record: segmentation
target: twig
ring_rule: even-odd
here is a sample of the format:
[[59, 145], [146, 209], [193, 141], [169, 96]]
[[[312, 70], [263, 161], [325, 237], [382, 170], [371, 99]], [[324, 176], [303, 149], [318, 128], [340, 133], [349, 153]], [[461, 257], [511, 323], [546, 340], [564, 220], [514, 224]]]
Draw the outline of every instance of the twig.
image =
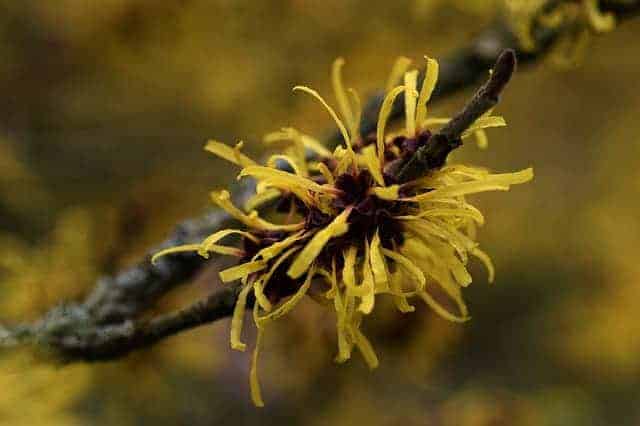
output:
[[240, 285], [232, 285], [216, 291], [205, 299], [201, 300], [186, 308], [178, 311], [156, 317], [148, 321], [137, 321], [127, 320], [123, 322], [97, 328], [93, 327], [79, 330], [74, 333], [66, 333], [50, 336], [46, 342], [47, 346], [56, 348], [56, 355], [61, 356], [63, 361], [67, 361], [81, 359], [87, 361], [104, 361], [119, 358], [138, 348], [147, 348], [167, 337], [231, 315], [235, 306]]
[[462, 144], [461, 135], [467, 129], [481, 116], [495, 106], [499, 100], [499, 96], [511, 78], [516, 69], [516, 59], [515, 52], [511, 49], [506, 49], [498, 58], [489, 79], [476, 93], [466, 106], [440, 130], [430, 138], [428, 144], [422, 147], [407, 161], [398, 174], [399, 182], [405, 182], [417, 178], [429, 170], [443, 166], [449, 153]]
[[[99, 280], [95, 288], [82, 305], [86, 309], [97, 324], [111, 324], [135, 317], [149, 308], [161, 297], [176, 287], [188, 281], [206, 264], [206, 260], [195, 253], [182, 253], [161, 258], [155, 264], [151, 264], [150, 257], [161, 249], [184, 244], [199, 242], [209, 234], [222, 227], [233, 227], [237, 222], [222, 211], [213, 211], [203, 217], [186, 221], [178, 225], [170, 236], [160, 245], [149, 251], [148, 255], [139, 263], [113, 277], [104, 277]], [[245, 186], [238, 192], [239, 198], [244, 198], [252, 192], [252, 188]]]
[[[168, 336], [231, 315], [238, 287], [228, 287], [212, 294], [207, 299], [176, 313], [160, 316], [146, 322], [134, 320], [161, 297], [179, 285], [189, 280], [205, 265], [205, 261], [195, 254], [181, 254], [163, 258], [155, 265], [151, 265], [147, 256], [136, 265], [112, 277], [103, 277], [84, 302], [56, 308], [34, 325], [21, 325], [10, 329], [0, 328], [0, 347], [9, 347], [33, 341], [39, 346], [53, 349], [67, 361], [115, 359], [137, 348], [147, 347]], [[537, 50], [530, 52], [519, 49], [517, 40], [505, 23], [498, 21], [474, 38], [467, 47], [460, 49], [440, 62], [440, 76], [431, 100], [436, 101], [479, 82], [504, 49], [514, 48], [521, 64], [537, 63], [550, 49], [563, 29], [550, 30], [534, 26], [532, 36], [536, 42]], [[156, 249], [198, 241], [221, 227], [233, 226], [234, 222], [226, 213], [214, 212], [199, 218], [187, 221], [177, 226], [173, 234]], [[614, 13], [618, 19], [630, 18], [640, 13], [640, 1], [600, 0], [601, 11]], [[383, 95], [378, 92], [366, 105], [362, 115], [361, 132], [365, 135], [375, 130], [377, 118]], [[233, 192], [238, 203], [253, 192], [253, 188], [245, 185]], [[404, 102], [400, 99], [395, 104], [390, 116], [391, 121], [402, 117]], [[460, 126], [474, 115], [468, 115], [452, 128], [447, 139], [458, 133]], [[335, 144], [339, 139], [334, 137], [328, 143]], [[493, 90], [497, 95], [500, 85], [496, 85]], [[550, 0], [551, 4], [563, 0]]]
[[[0, 337], [5, 348], [31, 343], [42, 349], [51, 349], [54, 357], [63, 362], [69, 362], [74, 360], [95, 361], [104, 361], [119, 358], [138, 348], [148, 347], [169, 336], [231, 315], [235, 306], [240, 285], [230, 285], [217, 290], [206, 298], [178, 311], [158, 316], [147, 321], [129, 319], [117, 323], [99, 325], [93, 324], [87, 313], [77, 306], [61, 306], [53, 310], [39, 322], [32, 325], [22, 325], [10, 331], [0, 327]], [[253, 299], [247, 305], [252, 306]]]

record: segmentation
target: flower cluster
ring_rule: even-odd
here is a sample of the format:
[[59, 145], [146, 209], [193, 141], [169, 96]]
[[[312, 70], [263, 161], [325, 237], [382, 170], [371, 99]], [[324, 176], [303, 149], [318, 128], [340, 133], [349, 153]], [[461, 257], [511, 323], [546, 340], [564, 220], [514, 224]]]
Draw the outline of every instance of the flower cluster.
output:
[[[437, 82], [438, 62], [427, 57], [426, 73], [418, 92], [418, 70], [408, 71], [408, 59], [398, 60], [389, 82], [404, 81], [401, 86], [390, 85], [379, 113], [376, 133], [359, 135], [360, 104], [357, 94], [343, 85], [341, 70], [344, 62], [340, 58], [333, 64], [332, 77], [338, 113], [314, 90], [301, 85], [293, 89], [314, 97], [334, 119], [345, 143], [330, 151], [314, 138], [290, 127], [265, 136], [266, 145], [280, 145], [282, 150], [261, 165], [241, 153], [242, 143], [232, 147], [216, 141], [209, 141], [205, 149], [241, 167], [239, 178], [251, 177], [257, 181], [256, 193], [242, 209], [234, 206], [226, 189], [212, 192], [212, 201], [244, 225], [243, 229], [227, 229], [214, 233], [199, 244], [171, 248], [158, 253], [155, 257], [194, 249], [205, 258], [212, 252], [239, 258], [238, 264], [219, 273], [223, 282], [241, 281], [241, 288], [232, 320], [230, 342], [233, 349], [246, 350], [241, 335], [245, 310], [253, 301], [253, 318], [258, 330], [250, 377], [252, 397], [256, 405], [263, 406], [256, 368], [260, 344], [266, 325], [288, 313], [306, 295], [335, 310], [338, 347], [336, 361], [345, 362], [357, 348], [370, 368], [378, 366], [378, 359], [370, 343], [360, 330], [362, 319], [373, 311], [378, 295], [390, 295], [401, 312], [412, 312], [414, 300], [422, 300], [445, 319], [461, 322], [470, 318], [460, 291], [473, 281], [465, 266], [472, 256], [485, 263], [491, 282], [495, 273], [489, 256], [480, 250], [475, 240], [476, 226], [484, 223], [483, 214], [466, 200], [466, 195], [493, 190], [508, 190], [510, 185], [528, 182], [533, 176], [531, 168], [514, 173], [494, 174], [485, 169], [463, 165], [449, 165], [426, 171], [421, 177], [407, 182], [398, 180], [398, 170], [419, 148], [429, 144], [435, 127], [447, 123], [449, 119], [428, 116], [427, 103]], [[475, 135], [480, 146], [487, 146], [485, 128], [505, 125], [503, 118], [489, 113], [477, 119], [462, 135], [463, 140]], [[403, 93], [406, 113], [404, 129], [393, 133], [387, 131], [387, 122], [395, 100]], [[279, 221], [269, 221], [256, 213], [259, 206], [275, 204]], [[233, 234], [240, 236], [241, 246], [225, 245], [220, 242]]]

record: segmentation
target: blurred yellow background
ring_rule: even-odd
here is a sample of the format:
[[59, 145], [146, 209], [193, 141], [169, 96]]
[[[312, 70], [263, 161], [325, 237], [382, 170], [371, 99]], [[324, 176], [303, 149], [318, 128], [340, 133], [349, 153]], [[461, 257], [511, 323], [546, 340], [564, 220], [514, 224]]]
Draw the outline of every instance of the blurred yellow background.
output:
[[[335, 425], [634, 425], [640, 423], [640, 328], [635, 304], [640, 295], [640, 265], [634, 255], [640, 239], [638, 212], [640, 205], [640, 121], [640, 76], [639, 21], [632, 21], [592, 41], [580, 66], [562, 71], [548, 61], [519, 71], [496, 111], [507, 119], [509, 128], [490, 132], [490, 150], [480, 152], [472, 143], [455, 153], [453, 159], [507, 171], [534, 166], [536, 180], [513, 191], [477, 197], [488, 221], [479, 238], [496, 263], [497, 281], [491, 287], [478, 267], [466, 296], [473, 320], [463, 325], [448, 323], [424, 308], [407, 316], [383, 308], [365, 326], [382, 362], [372, 374], [358, 358], [345, 365], [334, 365], [335, 341], [332, 319], [309, 301], [268, 333], [260, 371], [267, 408], [255, 410], [248, 395], [248, 355], [229, 350], [227, 320], [173, 338], [119, 362], [61, 367], [43, 365], [24, 353], [0, 353], [0, 424], [15, 425], [221, 425], [226, 424]], [[81, 296], [98, 276], [128, 265], [164, 236], [178, 220], [200, 214], [207, 206], [208, 191], [233, 181], [232, 169], [202, 151], [207, 137], [232, 142], [243, 139], [249, 152], [259, 153], [261, 136], [288, 124], [321, 136], [333, 125], [314, 103], [290, 93], [296, 83], [330, 93], [329, 69], [334, 57], [346, 57], [345, 80], [361, 93], [382, 87], [395, 57], [405, 55], [419, 62], [424, 54], [438, 58], [459, 47], [496, 18], [499, 1], [233, 0], [124, 0], [36, 2], [0, 1], [0, 94], [0, 323], [33, 319], [58, 302]], [[207, 294], [213, 285], [205, 276], [162, 301], [159, 310], [180, 306]], [[450, 115], [462, 105], [471, 90], [437, 104], [436, 115]]]

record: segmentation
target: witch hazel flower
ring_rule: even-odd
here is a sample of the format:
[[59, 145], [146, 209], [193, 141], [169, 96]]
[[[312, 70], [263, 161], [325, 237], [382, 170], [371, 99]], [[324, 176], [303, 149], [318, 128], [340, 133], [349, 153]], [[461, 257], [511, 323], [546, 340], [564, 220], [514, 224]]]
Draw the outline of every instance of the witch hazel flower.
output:
[[[418, 175], [406, 172], [407, 164], [420, 152], [437, 149], [435, 128], [450, 123], [450, 119], [429, 116], [427, 103], [436, 85], [438, 74], [438, 62], [427, 57], [426, 72], [418, 91], [418, 70], [408, 70], [409, 61], [402, 57], [394, 66], [386, 94], [379, 113], [376, 132], [360, 135], [360, 101], [355, 91], [345, 88], [342, 79], [343, 59], [337, 59], [333, 66], [332, 79], [338, 110], [334, 110], [317, 92], [307, 86], [296, 86], [293, 90], [315, 98], [335, 122], [344, 142], [331, 151], [316, 139], [293, 128], [285, 128], [264, 137], [265, 144], [281, 148], [262, 165], [242, 153], [242, 142], [233, 147], [216, 141], [208, 141], [206, 150], [240, 167], [239, 179], [252, 178], [257, 182], [255, 194], [242, 209], [234, 205], [227, 190], [212, 191], [211, 200], [243, 225], [240, 229], [227, 229], [216, 232], [200, 243], [170, 248], [157, 253], [154, 258], [179, 252], [196, 251], [205, 258], [214, 253], [238, 258], [237, 265], [219, 272], [224, 283], [240, 281], [241, 285], [231, 323], [230, 344], [233, 349], [244, 351], [246, 346], [241, 337], [245, 312], [252, 305], [253, 318], [258, 332], [253, 352], [250, 375], [251, 395], [256, 406], [263, 406], [257, 371], [258, 357], [265, 329], [274, 321], [288, 313], [307, 295], [335, 312], [337, 336], [337, 362], [346, 362], [357, 349], [371, 369], [378, 367], [378, 358], [371, 344], [361, 330], [362, 319], [373, 313], [379, 296], [390, 295], [399, 311], [406, 313], [414, 311], [414, 303], [423, 302], [445, 319], [456, 322], [468, 321], [469, 315], [461, 291], [473, 281], [466, 267], [471, 258], [477, 258], [486, 266], [489, 282], [493, 281], [494, 269], [490, 257], [480, 249], [476, 240], [476, 229], [484, 223], [484, 215], [466, 199], [468, 195], [488, 191], [503, 191], [532, 179], [532, 168], [512, 173], [493, 173], [481, 167], [445, 163], [447, 152], [474, 136], [481, 148], [487, 147], [486, 128], [505, 126], [505, 119], [488, 111], [476, 119]], [[395, 100], [403, 94], [405, 117], [403, 128], [390, 133], [387, 125]], [[272, 205], [282, 220], [274, 222], [261, 217], [257, 210]], [[232, 235], [240, 238], [237, 246], [222, 243]]]

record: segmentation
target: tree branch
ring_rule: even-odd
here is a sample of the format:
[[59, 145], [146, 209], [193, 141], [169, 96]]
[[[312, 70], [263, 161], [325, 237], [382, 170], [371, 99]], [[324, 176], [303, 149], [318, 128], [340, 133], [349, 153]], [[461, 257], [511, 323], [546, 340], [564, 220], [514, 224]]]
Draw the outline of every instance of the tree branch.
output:
[[80, 359], [87, 361], [104, 361], [121, 357], [136, 349], [151, 346], [167, 337], [231, 315], [234, 309], [241, 285], [231, 285], [216, 291], [206, 298], [197, 302], [186, 308], [175, 312], [159, 316], [147, 321], [137, 321], [127, 320], [120, 323], [99, 328], [91, 328], [72, 334], [64, 333], [58, 336], [52, 336], [46, 344], [57, 349], [58, 354], [63, 356], [63, 360]]
[[[0, 347], [10, 347], [28, 342], [53, 350], [66, 361], [115, 359], [139, 348], [147, 347], [171, 335], [230, 315], [235, 305], [238, 286], [226, 287], [212, 294], [206, 299], [175, 313], [159, 316], [148, 321], [135, 320], [166, 293], [192, 278], [207, 262], [196, 254], [185, 253], [161, 258], [154, 266], [149, 263], [149, 254], [136, 265], [114, 276], [101, 278], [85, 301], [56, 308], [35, 324], [20, 325], [10, 329], [0, 328]], [[477, 36], [465, 47], [458, 50], [440, 62], [440, 76], [431, 100], [436, 101], [476, 84], [483, 78], [503, 50], [513, 48], [521, 65], [532, 64], [540, 61], [551, 48], [563, 29], [550, 30], [534, 26], [532, 35], [537, 45], [536, 51], [524, 51], [518, 46], [517, 39], [504, 22], [498, 21]], [[155, 253], [161, 248], [200, 241], [205, 236], [221, 228], [235, 225], [235, 221], [223, 212], [216, 211], [180, 224], [168, 238], [150, 253]], [[629, 18], [640, 14], [640, 1], [600, 0], [601, 11], [614, 13], [619, 20]], [[362, 117], [361, 132], [366, 135], [375, 130], [379, 108], [383, 99], [383, 93], [376, 93], [365, 106]], [[446, 136], [451, 139], [467, 121], [478, 113], [474, 111], [450, 126]], [[234, 191], [236, 203], [240, 203], [253, 192], [253, 187], [243, 184]], [[390, 121], [402, 117], [404, 101], [397, 99], [390, 116]], [[501, 78], [488, 88], [489, 94], [497, 95], [504, 83]], [[334, 137], [327, 142], [334, 146], [340, 138]], [[549, 8], [563, 0], [549, 0]]]
[[234, 309], [239, 291], [241, 286], [237, 284], [223, 287], [205, 298], [184, 309], [155, 317], [147, 321], [129, 319], [113, 324], [94, 325], [87, 317], [84, 326], [80, 326], [77, 318], [85, 316], [86, 312], [79, 311], [77, 306], [62, 306], [53, 310], [38, 323], [27, 326], [20, 326], [10, 332], [0, 328], [0, 337], [3, 341], [3, 347], [9, 347], [29, 343], [45, 349], [54, 349], [53, 356], [63, 362], [69, 362], [74, 360], [95, 361], [105, 361], [119, 358], [138, 348], [149, 347], [167, 337], [231, 315]]

